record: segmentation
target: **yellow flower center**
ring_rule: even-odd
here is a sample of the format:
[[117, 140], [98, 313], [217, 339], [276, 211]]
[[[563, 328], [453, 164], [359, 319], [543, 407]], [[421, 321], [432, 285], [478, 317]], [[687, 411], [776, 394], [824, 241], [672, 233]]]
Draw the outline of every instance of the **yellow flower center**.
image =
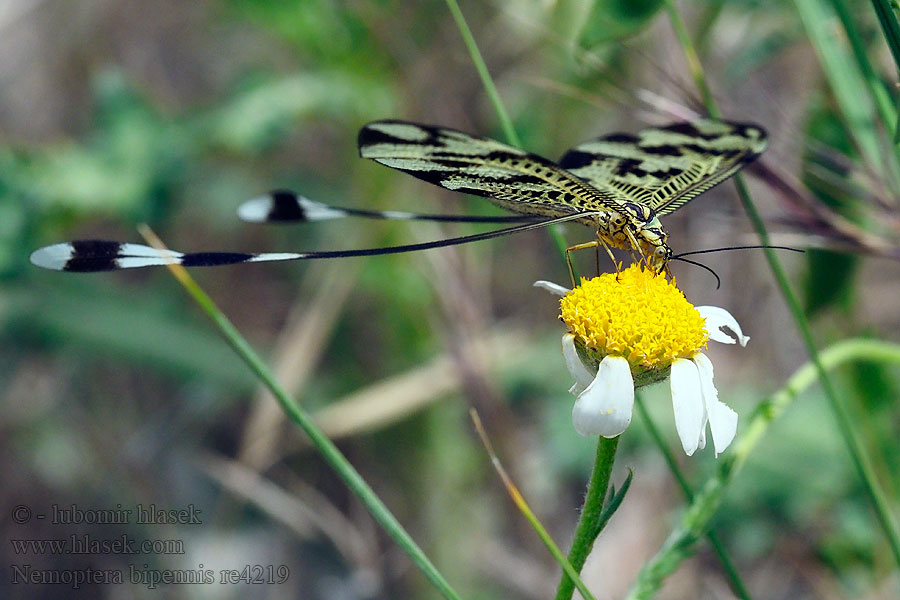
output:
[[561, 299], [561, 318], [575, 336], [576, 342], [598, 361], [608, 355], [625, 357], [635, 371], [667, 369], [676, 358], [689, 358], [706, 346], [709, 337], [705, 327], [705, 320], [672, 281], [637, 264], [632, 265], [618, 274], [606, 274], [587, 280], [582, 277], [581, 284]]

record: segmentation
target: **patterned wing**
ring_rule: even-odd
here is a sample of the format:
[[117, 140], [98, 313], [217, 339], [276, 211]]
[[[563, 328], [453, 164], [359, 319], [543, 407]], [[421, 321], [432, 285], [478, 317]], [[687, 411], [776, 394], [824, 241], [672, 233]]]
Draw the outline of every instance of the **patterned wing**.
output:
[[602, 193], [627, 201], [644, 204], [661, 215], [673, 212], [695, 197], [730, 177], [761, 154], [767, 143], [766, 133], [761, 127], [752, 124], [706, 119], [643, 130], [636, 135], [612, 134], [573, 148], [561, 158], [560, 166], [588, 182]]
[[522, 214], [560, 216], [589, 211], [617, 211], [620, 207], [613, 196], [606, 196], [549, 160], [488, 138], [472, 136], [452, 129], [417, 124], [403, 121], [386, 120], [369, 123], [361, 129], [358, 139], [360, 155], [423, 180], [450, 190], [486, 197], [505, 209]]

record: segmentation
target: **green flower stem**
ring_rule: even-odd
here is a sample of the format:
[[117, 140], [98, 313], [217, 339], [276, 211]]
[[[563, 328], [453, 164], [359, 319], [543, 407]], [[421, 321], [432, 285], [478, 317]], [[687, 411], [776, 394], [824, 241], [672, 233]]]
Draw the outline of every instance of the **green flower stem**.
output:
[[[686, 498], [691, 503], [694, 499], [694, 492], [677, 463], [673, 454], [666, 444], [659, 430], [652, 420], [640, 395], [636, 393], [636, 405], [644, 423], [664, 457], [670, 470]], [[735, 595], [742, 600], [752, 600], [751, 596], [726, 550], [723, 543], [715, 531], [711, 530], [706, 532], [706, 537], [718, 558], [723, 568]]]
[[[484, 88], [498, 117], [508, 143], [517, 147], [521, 147], [521, 141], [516, 132], [511, 120], [472, 33], [456, 0], [446, 0], [446, 3], [457, 26]], [[568, 246], [558, 224], [549, 228], [551, 237], [559, 252], [565, 257]]]
[[784, 387], [760, 403], [740, 436], [733, 445], [728, 455], [722, 458], [717, 472], [696, 495], [693, 502], [655, 556], [644, 566], [626, 600], [642, 600], [652, 597], [660, 588], [663, 580], [677, 569], [681, 562], [690, 555], [691, 546], [708, 530], [709, 523], [722, 502], [726, 488], [735, 477], [772, 422], [779, 417], [795, 398], [821, 378], [819, 367], [830, 370], [850, 361], [862, 361], [892, 363], [900, 366], [900, 345], [867, 339], [853, 339], [840, 342], [822, 351], [819, 366], [811, 361], [805, 364], [790, 377]]
[[[873, 506], [880, 525], [886, 536], [896, 563], [900, 567], [900, 531], [887, 503], [886, 496], [877, 480], [865, 449], [854, 429], [850, 416], [841, 402], [822, 362], [808, 323], [774, 250], [766, 248], [764, 252], [778, 286], [797, 325], [811, 361], [815, 368], [854, 465]], [[761, 217], [756, 209], [745, 183], [741, 175], [736, 175], [734, 180], [743, 207], [759, 237], [761, 244], [766, 245], [770, 243], [767, 231]], [[694, 73], [695, 78], [706, 79], [689, 38], [685, 36], [681, 41], [686, 57], [693, 55], [694, 59], [688, 58], [688, 64], [695, 64], [699, 70]], [[675, 28], [685, 30], [684, 25], [671, 0], [666, 1], [670, 9], [669, 13]], [[713, 116], [721, 115], [712, 96], [706, 98], [708, 111]]]
[[[620, 436], [609, 438], [598, 436], [596, 459], [572, 545], [568, 557], [569, 562], [576, 571], [580, 573], [597, 537], [603, 528], [603, 524], [600, 518], [603, 510], [611, 473]], [[573, 580], [563, 572], [555, 599], [560, 600], [571, 600], [574, 588]]]
[[[171, 269], [176, 278], [217, 327], [229, 344], [255, 375], [269, 390], [276, 399], [287, 416], [304, 431], [323, 458], [364, 505], [373, 517], [394, 540], [445, 598], [449, 600], [460, 600], [458, 595], [402, 526], [330, 439], [314, 424], [310, 417], [280, 385], [264, 362], [212, 300], [182, 267], [172, 265]], [[158, 238], [147, 229], [140, 230], [153, 246], [159, 247]]]

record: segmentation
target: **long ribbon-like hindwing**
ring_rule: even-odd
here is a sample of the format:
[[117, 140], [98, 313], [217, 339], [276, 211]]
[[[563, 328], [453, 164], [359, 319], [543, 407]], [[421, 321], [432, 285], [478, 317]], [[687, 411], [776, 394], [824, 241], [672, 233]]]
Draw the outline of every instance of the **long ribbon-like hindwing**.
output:
[[407, 245], [349, 250], [317, 251], [292, 253], [183, 252], [164, 250], [142, 245], [105, 240], [82, 240], [55, 244], [38, 249], [32, 253], [30, 259], [32, 264], [47, 269], [74, 272], [93, 272], [178, 264], [187, 267], [207, 267], [246, 263], [251, 263], [340, 258], [396, 254], [457, 245], [499, 237], [545, 227], [552, 224], [576, 220], [588, 216], [581, 213], [566, 216], [530, 222], [512, 227], [476, 234]]
[[612, 134], [581, 145], [567, 152], [559, 163], [488, 138], [473, 136], [452, 129], [392, 120], [372, 122], [361, 129], [358, 140], [360, 155], [449, 190], [482, 196], [522, 217], [486, 217], [424, 214], [399, 211], [376, 211], [328, 206], [288, 191], [277, 191], [242, 204], [238, 215], [249, 222], [286, 222], [326, 220], [353, 216], [370, 218], [470, 222], [500, 222], [531, 221], [506, 229], [425, 243], [385, 248], [291, 253], [174, 252], [158, 250], [137, 244], [90, 240], [56, 244], [36, 250], [31, 257], [32, 264], [49, 269], [88, 272], [174, 264], [186, 266], [212, 266], [241, 263], [365, 256], [413, 251], [471, 242], [538, 228], [555, 222], [576, 221], [593, 227], [597, 233], [596, 241], [578, 247], [598, 245], [636, 251], [660, 269], [672, 254], [657, 216], [669, 213], [726, 179], [760, 155], [766, 144], [766, 133], [756, 125], [707, 119], [647, 129], [636, 134]]

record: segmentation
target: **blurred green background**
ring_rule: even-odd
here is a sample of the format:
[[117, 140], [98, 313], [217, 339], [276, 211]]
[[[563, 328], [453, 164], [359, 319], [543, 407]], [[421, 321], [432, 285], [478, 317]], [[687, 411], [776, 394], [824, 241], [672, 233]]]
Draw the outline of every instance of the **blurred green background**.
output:
[[[178, 250], [297, 251], [410, 243], [486, 230], [483, 226], [350, 221], [293, 227], [261, 227], [239, 223], [234, 212], [242, 201], [277, 187], [293, 188], [318, 201], [360, 208], [500, 215], [486, 201], [451, 194], [357, 157], [356, 132], [367, 121], [390, 117], [444, 125], [503, 140], [502, 131], [444, 2], [345, 1], [8, 0], [0, 3], [0, 378], [4, 568], [0, 596], [14, 598], [102, 597], [370, 599], [438, 596], [310, 448], [165, 270], [79, 275], [42, 271], [29, 265], [28, 254], [41, 245], [82, 237], [141, 241], [134, 226], [144, 222]], [[555, 299], [531, 286], [539, 278], [567, 284], [565, 264], [545, 231], [449, 249], [371, 259], [241, 266], [197, 271], [197, 279], [341, 448], [466, 599], [552, 598], [559, 570], [510, 501], [473, 432], [466, 409], [476, 406], [503, 462], [560, 545], [568, 547], [594, 454], [594, 442], [574, 434]], [[896, 71], [869, 2], [706, 1], [679, 4], [725, 117], [760, 123], [770, 132], [771, 147], [749, 173], [750, 190], [780, 242], [816, 251], [783, 257], [823, 345], [855, 334], [897, 340], [900, 326], [896, 150], [882, 118], [892, 101], [866, 90], [892, 91]], [[526, 149], [552, 158], [592, 137], [688, 117], [703, 109], [661, 2], [514, 2], [462, 2], [464, 11]], [[775, 425], [734, 485], [714, 524], [756, 599], [895, 598], [898, 576], [823, 399], [816, 390], [801, 397]], [[727, 307], [753, 339], [747, 348], [710, 347], [720, 396], [744, 417], [807, 358], [760, 252], [711, 254], [703, 260], [723, 277], [722, 289], [702, 270], [679, 264], [673, 269], [690, 302]], [[603, 599], [620, 597], [665, 536], [685, 502], [638, 418], [623, 439], [613, 481], [634, 470], [634, 485], [585, 567], [585, 579]], [[900, 493], [897, 373], [866, 363], [840, 370], [837, 381], [894, 505]], [[279, 585], [99, 585], [76, 591], [65, 585], [13, 583], [13, 564], [43, 569], [197, 570], [286, 565], [291, 576]], [[724, 184], [663, 221], [676, 252], [755, 242], [731, 184]], [[200, 508], [202, 525], [15, 524], [10, 513], [18, 504], [48, 515], [52, 506], [97, 510], [141, 504], [167, 509]], [[12, 539], [58, 539], [86, 533], [95, 538], [181, 539], [184, 554], [18, 554]], [[732, 598], [713, 554], [704, 545], [663, 588], [660, 598]], [[668, 389], [645, 393], [656, 423], [677, 449]], [[716, 466], [710, 449], [682, 462], [692, 480], [700, 483]], [[849, 9], [856, 36], [844, 34], [833, 7]], [[573, 224], [563, 230], [572, 245], [590, 239], [590, 231]], [[588, 252], [578, 260], [583, 272], [594, 269]], [[851, 42], [871, 61], [867, 74]]]

